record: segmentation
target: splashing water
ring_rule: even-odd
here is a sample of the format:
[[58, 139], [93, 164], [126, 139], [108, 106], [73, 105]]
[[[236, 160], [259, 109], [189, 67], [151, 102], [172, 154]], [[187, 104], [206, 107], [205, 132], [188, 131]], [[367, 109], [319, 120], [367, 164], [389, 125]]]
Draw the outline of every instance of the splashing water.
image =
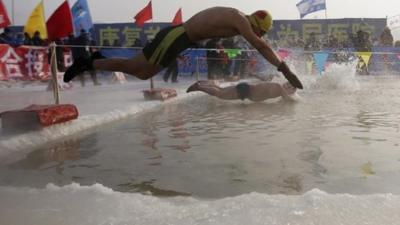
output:
[[326, 68], [326, 71], [311, 78], [308, 82], [308, 88], [312, 89], [316, 91], [324, 91], [328, 92], [334, 90], [338, 90], [346, 92], [354, 92], [360, 90], [359, 82], [357, 80], [355, 67], [355, 63], [339, 64], [333, 63]]

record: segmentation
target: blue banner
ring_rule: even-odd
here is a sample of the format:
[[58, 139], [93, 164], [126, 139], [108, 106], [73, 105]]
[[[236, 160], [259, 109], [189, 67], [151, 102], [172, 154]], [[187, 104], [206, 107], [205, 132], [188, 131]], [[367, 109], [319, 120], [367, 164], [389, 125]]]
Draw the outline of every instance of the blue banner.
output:
[[348, 18], [344, 19], [315, 19], [293, 20], [274, 20], [273, 27], [267, 34], [267, 38], [271, 41], [275, 42], [279, 47], [289, 40], [300, 40], [305, 42], [309, 39], [311, 34], [313, 34], [319, 39], [328, 39], [329, 35], [336, 37], [338, 41], [343, 43], [352, 42], [358, 31], [361, 30], [369, 34], [371, 40], [379, 39], [379, 37], [386, 25], [386, 18]]
[[170, 23], [145, 23], [143, 27], [137, 27], [133, 22], [131, 23], [102, 24], [96, 24], [94, 28], [94, 34], [92, 34], [96, 41], [99, 45], [108, 46], [138, 47], [142, 47], [150, 40], [154, 39], [155, 35], [163, 28], [170, 25]]
[[93, 27], [92, 19], [91, 16], [87, 1], [85, 0], [77, 0], [77, 2], [72, 6], [71, 11], [73, 19], [74, 28], [75, 36], [77, 36], [80, 34], [80, 30], [84, 29], [88, 32], [90, 32]]
[[[351, 42], [358, 31], [362, 30], [370, 35], [371, 40], [377, 39], [386, 25], [386, 18], [355, 18], [351, 19], [332, 19], [322, 20], [318, 19], [296, 20], [275, 20], [272, 29], [267, 33], [267, 37], [270, 41], [276, 43], [279, 47], [289, 40], [301, 40], [304, 42], [309, 38], [312, 33], [319, 39], [324, 39], [331, 35], [335, 36], [340, 42]], [[127, 47], [135, 46], [142, 47], [148, 41], [153, 39], [158, 31], [165, 27], [170, 25], [170, 23], [147, 23], [142, 27], [138, 27], [133, 23], [99, 24], [95, 24], [93, 36], [99, 45], [107, 44], [105, 45], [117, 45]]]
[[207, 68], [206, 51], [204, 50], [187, 50], [180, 54], [180, 55], [178, 63], [179, 67], [179, 70], [181, 74], [188, 74], [190, 75], [198, 71], [200, 73], [205, 73], [207, 72]]
[[103, 56], [107, 58], [115, 57], [122, 58], [132, 58], [142, 51], [140, 50], [132, 49], [114, 48], [102, 48], [100, 51]]

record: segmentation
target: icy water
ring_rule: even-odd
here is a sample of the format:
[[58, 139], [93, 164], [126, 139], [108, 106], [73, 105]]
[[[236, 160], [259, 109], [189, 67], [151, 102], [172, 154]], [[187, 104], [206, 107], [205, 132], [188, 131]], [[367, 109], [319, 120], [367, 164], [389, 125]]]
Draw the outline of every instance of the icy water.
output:
[[354, 76], [344, 67], [337, 67], [333, 73], [318, 77], [301, 77], [307, 88], [299, 93], [299, 100], [293, 103], [276, 100], [259, 103], [235, 101], [223, 101], [204, 95], [200, 95], [169, 103], [136, 116], [111, 123], [41, 146], [25, 149], [20, 146], [31, 146], [44, 140], [53, 140], [78, 128], [109, 121], [124, 114], [114, 112], [98, 118], [85, 118], [76, 123], [56, 127], [37, 134], [29, 134], [3, 141], [4, 146], [17, 146], [10, 150], [12, 157], [3, 152], [0, 164], [0, 224], [27, 225], [42, 224], [88, 225], [159, 224], [187, 225], [194, 224], [245, 224], [352, 225], [356, 224], [391, 225], [399, 224], [400, 218], [400, 153], [399, 117], [400, 107], [400, 76], [380, 76], [368, 77]]
[[74, 182], [83, 185], [101, 184], [120, 192], [136, 192], [162, 196], [190, 196], [198, 198], [221, 198], [254, 192], [268, 194], [302, 194], [315, 188], [330, 193], [370, 194], [387, 193], [400, 194], [400, 136], [399, 132], [400, 112], [400, 78], [391, 76], [361, 77], [338, 75], [334, 77], [329, 76], [307, 81], [307, 90], [299, 92], [300, 100], [294, 103], [277, 100], [258, 103], [235, 101], [224, 101], [208, 96], [203, 96], [179, 103], [172, 103], [133, 118], [123, 120], [32, 151], [24, 159], [0, 167], [0, 186], [29, 187], [43, 188], [49, 183], [61, 186]]

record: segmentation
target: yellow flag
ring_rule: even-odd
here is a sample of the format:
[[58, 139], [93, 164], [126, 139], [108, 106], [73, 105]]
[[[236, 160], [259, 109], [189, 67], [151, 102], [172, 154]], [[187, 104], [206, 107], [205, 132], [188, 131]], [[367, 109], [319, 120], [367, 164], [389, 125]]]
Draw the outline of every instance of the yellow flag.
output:
[[36, 6], [36, 7], [31, 14], [24, 28], [24, 32], [26, 32], [32, 37], [35, 32], [38, 31], [40, 32], [40, 35], [42, 39], [46, 39], [47, 37], [47, 30], [45, 20], [44, 7], [43, 0]]
[[368, 64], [372, 54], [372, 52], [356, 52], [357, 56], [361, 57], [364, 63], [368, 66]]

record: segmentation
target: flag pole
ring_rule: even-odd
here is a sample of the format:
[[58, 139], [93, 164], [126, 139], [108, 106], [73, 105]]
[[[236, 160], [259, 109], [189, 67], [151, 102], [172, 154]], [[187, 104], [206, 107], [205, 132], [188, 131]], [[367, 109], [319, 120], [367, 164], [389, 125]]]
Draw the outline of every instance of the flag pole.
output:
[[326, 0], [325, 1], [325, 19], [327, 19], [328, 18], [327, 13], [327, 7]]
[[[153, 90], [154, 88], [154, 84], [153, 77], [151, 77], [150, 80], [150, 89]], [[150, 23], [153, 23], [153, 15], [150, 21]], [[152, 13], [150, 14], [153, 14], [152, 10], [153, 12], [153, 8], [151, 6], [151, 11]], [[150, 0], [150, 4], [151, 2], [151, 0]]]
[[52, 42], [50, 45], [51, 58], [50, 62], [51, 70], [51, 74], [53, 85], [53, 92], [54, 100], [56, 105], [60, 104], [60, 99], [58, 79], [57, 73], [58, 75], [57, 67], [56, 50], [57, 46], [55, 42]]
[[11, 4], [12, 18], [12, 24], [15, 25], [14, 10], [15, 10], [14, 5], [14, 0], [12, 0]]

